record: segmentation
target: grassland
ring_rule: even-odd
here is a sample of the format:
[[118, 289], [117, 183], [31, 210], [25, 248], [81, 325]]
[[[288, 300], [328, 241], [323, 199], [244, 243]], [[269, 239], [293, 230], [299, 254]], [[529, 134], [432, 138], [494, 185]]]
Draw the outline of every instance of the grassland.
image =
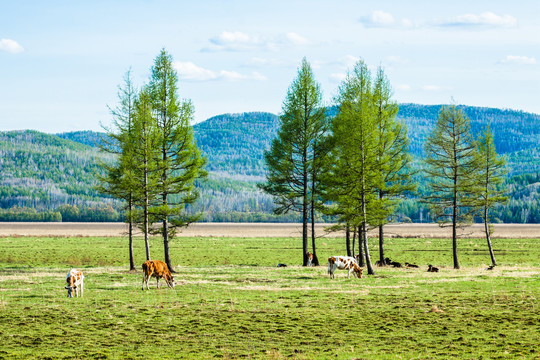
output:
[[[172, 243], [171, 254], [175, 265], [177, 285], [175, 289], [156, 289], [154, 280], [150, 291], [141, 291], [142, 273], [127, 271], [126, 239], [122, 238], [86, 237], [1, 237], [0, 242], [0, 358], [84, 359], [88, 358], [139, 359], [212, 358], [289, 359], [443, 359], [452, 358], [477, 359], [540, 359], [540, 241], [535, 239], [494, 239], [498, 266], [492, 271], [485, 271], [490, 259], [483, 239], [466, 239], [459, 242], [461, 270], [453, 270], [449, 239], [386, 239], [387, 255], [396, 260], [418, 263], [422, 269], [376, 268], [376, 276], [347, 280], [345, 272], [338, 272], [335, 280], [329, 280], [325, 267], [301, 268], [301, 243], [295, 238], [182, 238]], [[81, 268], [86, 275], [84, 298], [67, 299], [64, 287], [65, 276], [71, 267]], [[328, 238], [318, 241], [320, 259], [343, 252], [343, 239]], [[162, 249], [158, 239], [152, 239], [152, 258], [162, 258]], [[135, 243], [137, 264], [144, 262], [142, 239]], [[426, 273], [427, 263], [441, 267], [440, 273]], [[284, 268], [276, 268], [277, 262], [289, 264]], [[374, 245], [371, 256], [378, 256]]]

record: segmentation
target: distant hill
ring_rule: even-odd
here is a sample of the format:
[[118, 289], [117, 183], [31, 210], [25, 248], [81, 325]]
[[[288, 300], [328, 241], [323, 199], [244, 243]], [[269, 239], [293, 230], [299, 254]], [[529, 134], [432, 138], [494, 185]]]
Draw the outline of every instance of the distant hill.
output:
[[[96, 182], [95, 177], [101, 170], [96, 164], [97, 158], [112, 161], [110, 156], [99, 153], [97, 146], [105, 134], [91, 131], [81, 131], [51, 135], [28, 130], [0, 133], [0, 146], [2, 177], [0, 181], [0, 209], [8, 209], [14, 206], [53, 211], [63, 204], [75, 205], [79, 208], [91, 208], [110, 213], [110, 208], [103, 208], [103, 203], [114, 207], [118, 212], [120, 203], [96, 193], [92, 187]], [[200, 185], [202, 197], [193, 210], [204, 210], [207, 214], [207, 220], [220, 221], [269, 221], [277, 219], [271, 214], [273, 203], [271, 198], [256, 188], [256, 183], [265, 180], [264, 151], [268, 149], [279, 127], [279, 116], [269, 113], [255, 112], [215, 116], [194, 126], [196, 140], [208, 160], [209, 180]], [[512, 176], [540, 172], [540, 115], [510, 110], [461, 106], [471, 120], [472, 133], [478, 134], [489, 122], [495, 137], [497, 151], [507, 156]], [[418, 161], [423, 155], [423, 142], [437, 119], [441, 106], [435, 105], [401, 104], [398, 115], [408, 127], [411, 141], [410, 151]], [[528, 183], [511, 187], [522, 199], [514, 203], [514, 212], [522, 201], [534, 201], [534, 196], [523, 196], [537, 193], [533, 175]], [[293, 221], [299, 219], [295, 213], [278, 220], [283, 221]], [[538, 211], [533, 208], [522, 217], [529, 221], [533, 218], [528, 214]], [[420, 211], [415, 208], [407, 212]]]

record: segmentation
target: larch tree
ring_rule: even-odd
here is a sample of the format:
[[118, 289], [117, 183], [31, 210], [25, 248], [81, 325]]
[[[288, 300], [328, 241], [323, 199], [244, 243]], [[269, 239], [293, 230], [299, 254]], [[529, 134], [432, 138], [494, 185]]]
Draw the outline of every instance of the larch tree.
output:
[[475, 181], [474, 177], [477, 176], [478, 168], [475, 154], [476, 150], [474, 141], [471, 134], [469, 120], [462, 110], [453, 105], [442, 108], [435, 126], [429, 135], [424, 145], [428, 191], [425, 200], [429, 205], [433, 217], [441, 226], [450, 223], [452, 228], [452, 248], [454, 269], [459, 269], [457, 245], [457, 228], [472, 222], [472, 217], [475, 209], [470, 200], [473, 195]]
[[367, 225], [373, 221], [370, 209], [376, 208], [378, 200], [373, 189], [377, 178], [377, 125], [374, 114], [371, 74], [367, 66], [363, 61], [358, 61], [353, 70], [339, 87], [339, 93], [336, 99], [338, 106], [338, 113], [332, 123], [332, 131], [335, 142], [333, 157], [334, 165], [330, 176], [332, 183], [332, 197], [342, 215], [342, 221], [352, 224], [358, 228], [359, 234], [359, 247], [363, 247], [369, 275], [373, 275], [374, 271], [370, 259], [367, 235]]
[[204, 169], [206, 161], [195, 141], [191, 123], [193, 119], [193, 106], [189, 100], [180, 101], [178, 95], [178, 77], [173, 65], [173, 57], [163, 49], [155, 59], [148, 88], [152, 106], [152, 112], [159, 135], [158, 146], [160, 156], [158, 164], [158, 171], [160, 175], [157, 184], [159, 195], [159, 205], [152, 207], [152, 213], [161, 223], [160, 233], [163, 237], [164, 251], [164, 259], [170, 270], [174, 272], [170, 258], [169, 243], [179, 228], [187, 226], [200, 218], [201, 214], [189, 215], [186, 211], [186, 206], [193, 203], [198, 199], [199, 193], [194, 185], [196, 180], [206, 177], [207, 173]]
[[476, 174], [475, 195], [472, 199], [479, 212], [484, 224], [487, 243], [492, 263], [495, 267], [497, 265], [491, 241], [491, 235], [493, 231], [490, 221], [490, 215], [489, 211], [496, 205], [506, 202], [508, 198], [500, 187], [504, 181], [507, 171], [505, 158], [497, 154], [494, 142], [494, 136], [488, 124], [484, 132], [478, 138], [476, 142], [477, 146], [476, 158], [478, 169]]
[[378, 181], [374, 183], [379, 199], [374, 218], [374, 225], [379, 227], [379, 260], [381, 264], [385, 264], [384, 245], [384, 226], [394, 212], [397, 199], [415, 190], [416, 186], [412, 180], [410, 166], [412, 158], [408, 150], [410, 141], [407, 136], [407, 128], [403, 122], [397, 120], [398, 106], [396, 102], [391, 99], [392, 93], [391, 86], [383, 70], [379, 67], [373, 86], [373, 102], [376, 125], [377, 157], [377, 163]]
[[[282, 113], [280, 117], [280, 127], [276, 137], [272, 142], [270, 150], [265, 152], [265, 160], [268, 169], [267, 182], [258, 186], [264, 191], [274, 197], [275, 206], [274, 213], [281, 214], [291, 211], [299, 211], [302, 215], [302, 235], [303, 265], [307, 266], [308, 238], [308, 222], [310, 215], [310, 208], [314, 208], [314, 203], [318, 197], [317, 174], [319, 164], [316, 160], [320, 145], [324, 143], [326, 114], [323, 105], [320, 85], [316, 82], [310, 65], [304, 57], [296, 77], [289, 88], [282, 106]], [[316, 255], [315, 239], [312, 235], [314, 262], [318, 262]], [[315, 216], [311, 214], [312, 221]]]
[[133, 127], [133, 121], [135, 114], [134, 103], [137, 96], [137, 91], [133, 84], [131, 76], [131, 69], [125, 73], [123, 84], [118, 87], [118, 96], [119, 104], [114, 108], [109, 108], [113, 117], [113, 124], [112, 128], [105, 128], [107, 136], [103, 138], [99, 148], [104, 152], [114, 154], [116, 158], [115, 164], [108, 164], [102, 161], [100, 165], [105, 171], [105, 176], [99, 176], [100, 183], [97, 190], [110, 195], [116, 198], [125, 201], [126, 221], [128, 224], [128, 242], [130, 269], [132, 271], [136, 270], [133, 251], [133, 232], [134, 220], [133, 216], [134, 206], [134, 193], [132, 181], [133, 158], [129, 152], [131, 146], [129, 142], [131, 138]]
[[134, 104], [135, 109], [135, 113], [132, 132], [130, 136], [126, 153], [131, 155], [133, 161], [132, 176], [132, 184], [134, 193], [135, 205], [141, 209], [136, 212], [136, 217], [144, 236], [146, 256], [146, 260], [151, 260], [149, 242], [150, 225], [152, 221], [151, 216], [151, 208], [155, 203], [158, 194], [159, 168], [159, 151], [158, 153], [160, 136], [155, 119], [152, 115], [152, 106], [150, 94], [148, 88], [144, 87], [140, 92]]

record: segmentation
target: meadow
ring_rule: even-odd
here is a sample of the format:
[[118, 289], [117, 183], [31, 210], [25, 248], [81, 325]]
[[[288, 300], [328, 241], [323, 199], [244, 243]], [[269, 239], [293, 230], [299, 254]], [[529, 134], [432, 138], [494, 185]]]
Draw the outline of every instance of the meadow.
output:
[[[0, 359], [92, 359], [208, 359], [212, 358], [287, 359], [540, 359], [540, 244], [538, 239], [493, 239], [498, 265], [493, 271], [484, 270], [490, 262], [484, 239], [461, 239], [459, 245], [461, 270], [452, 269], [451, 239], [395, 238], [386, 240], [386, 254], [394, 260], [419, 264], [421, 269], [375, 268], [376, 275], [347, 279], [346, 272], [337, 272], [336, 279], [329, 279], [325, 263], [328, 256], [344, 254], [344, 239], [325, 238], [318, 240], [318, 252], [322, 266], [310, 268], [301, 267], [301, 241], [296, 238], [224, 238], [195, 237], [173, 240], [171, 251], [177, 287], [155, 289], [155, 278], [150, 281], [150, 291], [141, 291], [144, 252], [141, 238], [135, 241], [137, 272], [128, 272], [127, 239], [120, 237], [0, 237]], [[64, 277], [72, 266], [86, 273], [84, 297], [68, 299]], [[163, 258], [159, 237], [151, 240], [152, 258]], [[370, 239], [373, 262], [378, 258], [376, 239]], [[440, 273], [426, 273], [427, 263], [441, 268]], [[277, 263], [286, 263], [288, 267], [276, 268]]]

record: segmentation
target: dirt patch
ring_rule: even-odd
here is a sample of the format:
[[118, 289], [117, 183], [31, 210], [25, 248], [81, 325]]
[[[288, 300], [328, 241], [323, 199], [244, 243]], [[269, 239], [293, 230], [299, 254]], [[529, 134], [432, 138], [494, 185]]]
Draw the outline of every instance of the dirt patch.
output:
[[[126, 236], [127, 232], [127, 225], [123, 223], [6, 223], [0, 223], [0, 237], [41, 236], [55, 237]], [[230, 237], [287, 237], [298, 238], [302, 235], [302, 224], [264, 223], [196, 223], [181, 231], [177, 236], [184, 237], [211, 237], [215, 238]], [[435, 224], [391, 224], [384, 227], [387, 238], [451, 238], [451, 228], [442, 228]], [[493, 238], [537, 238], [540, 233], [540, 224], [494, 224], [495, 230]], [[478, 238], [484, 236], [483, 224], [476, 224], [467, 228], [460, 233], [460, 238]], [[316, 232], [326, 237], [344, 237], [344, 231], [325, 233], [325, 229], [332, 224], [316, 224]], [[377, 229], [369, 233], [369, 237], [377, 237]]]

